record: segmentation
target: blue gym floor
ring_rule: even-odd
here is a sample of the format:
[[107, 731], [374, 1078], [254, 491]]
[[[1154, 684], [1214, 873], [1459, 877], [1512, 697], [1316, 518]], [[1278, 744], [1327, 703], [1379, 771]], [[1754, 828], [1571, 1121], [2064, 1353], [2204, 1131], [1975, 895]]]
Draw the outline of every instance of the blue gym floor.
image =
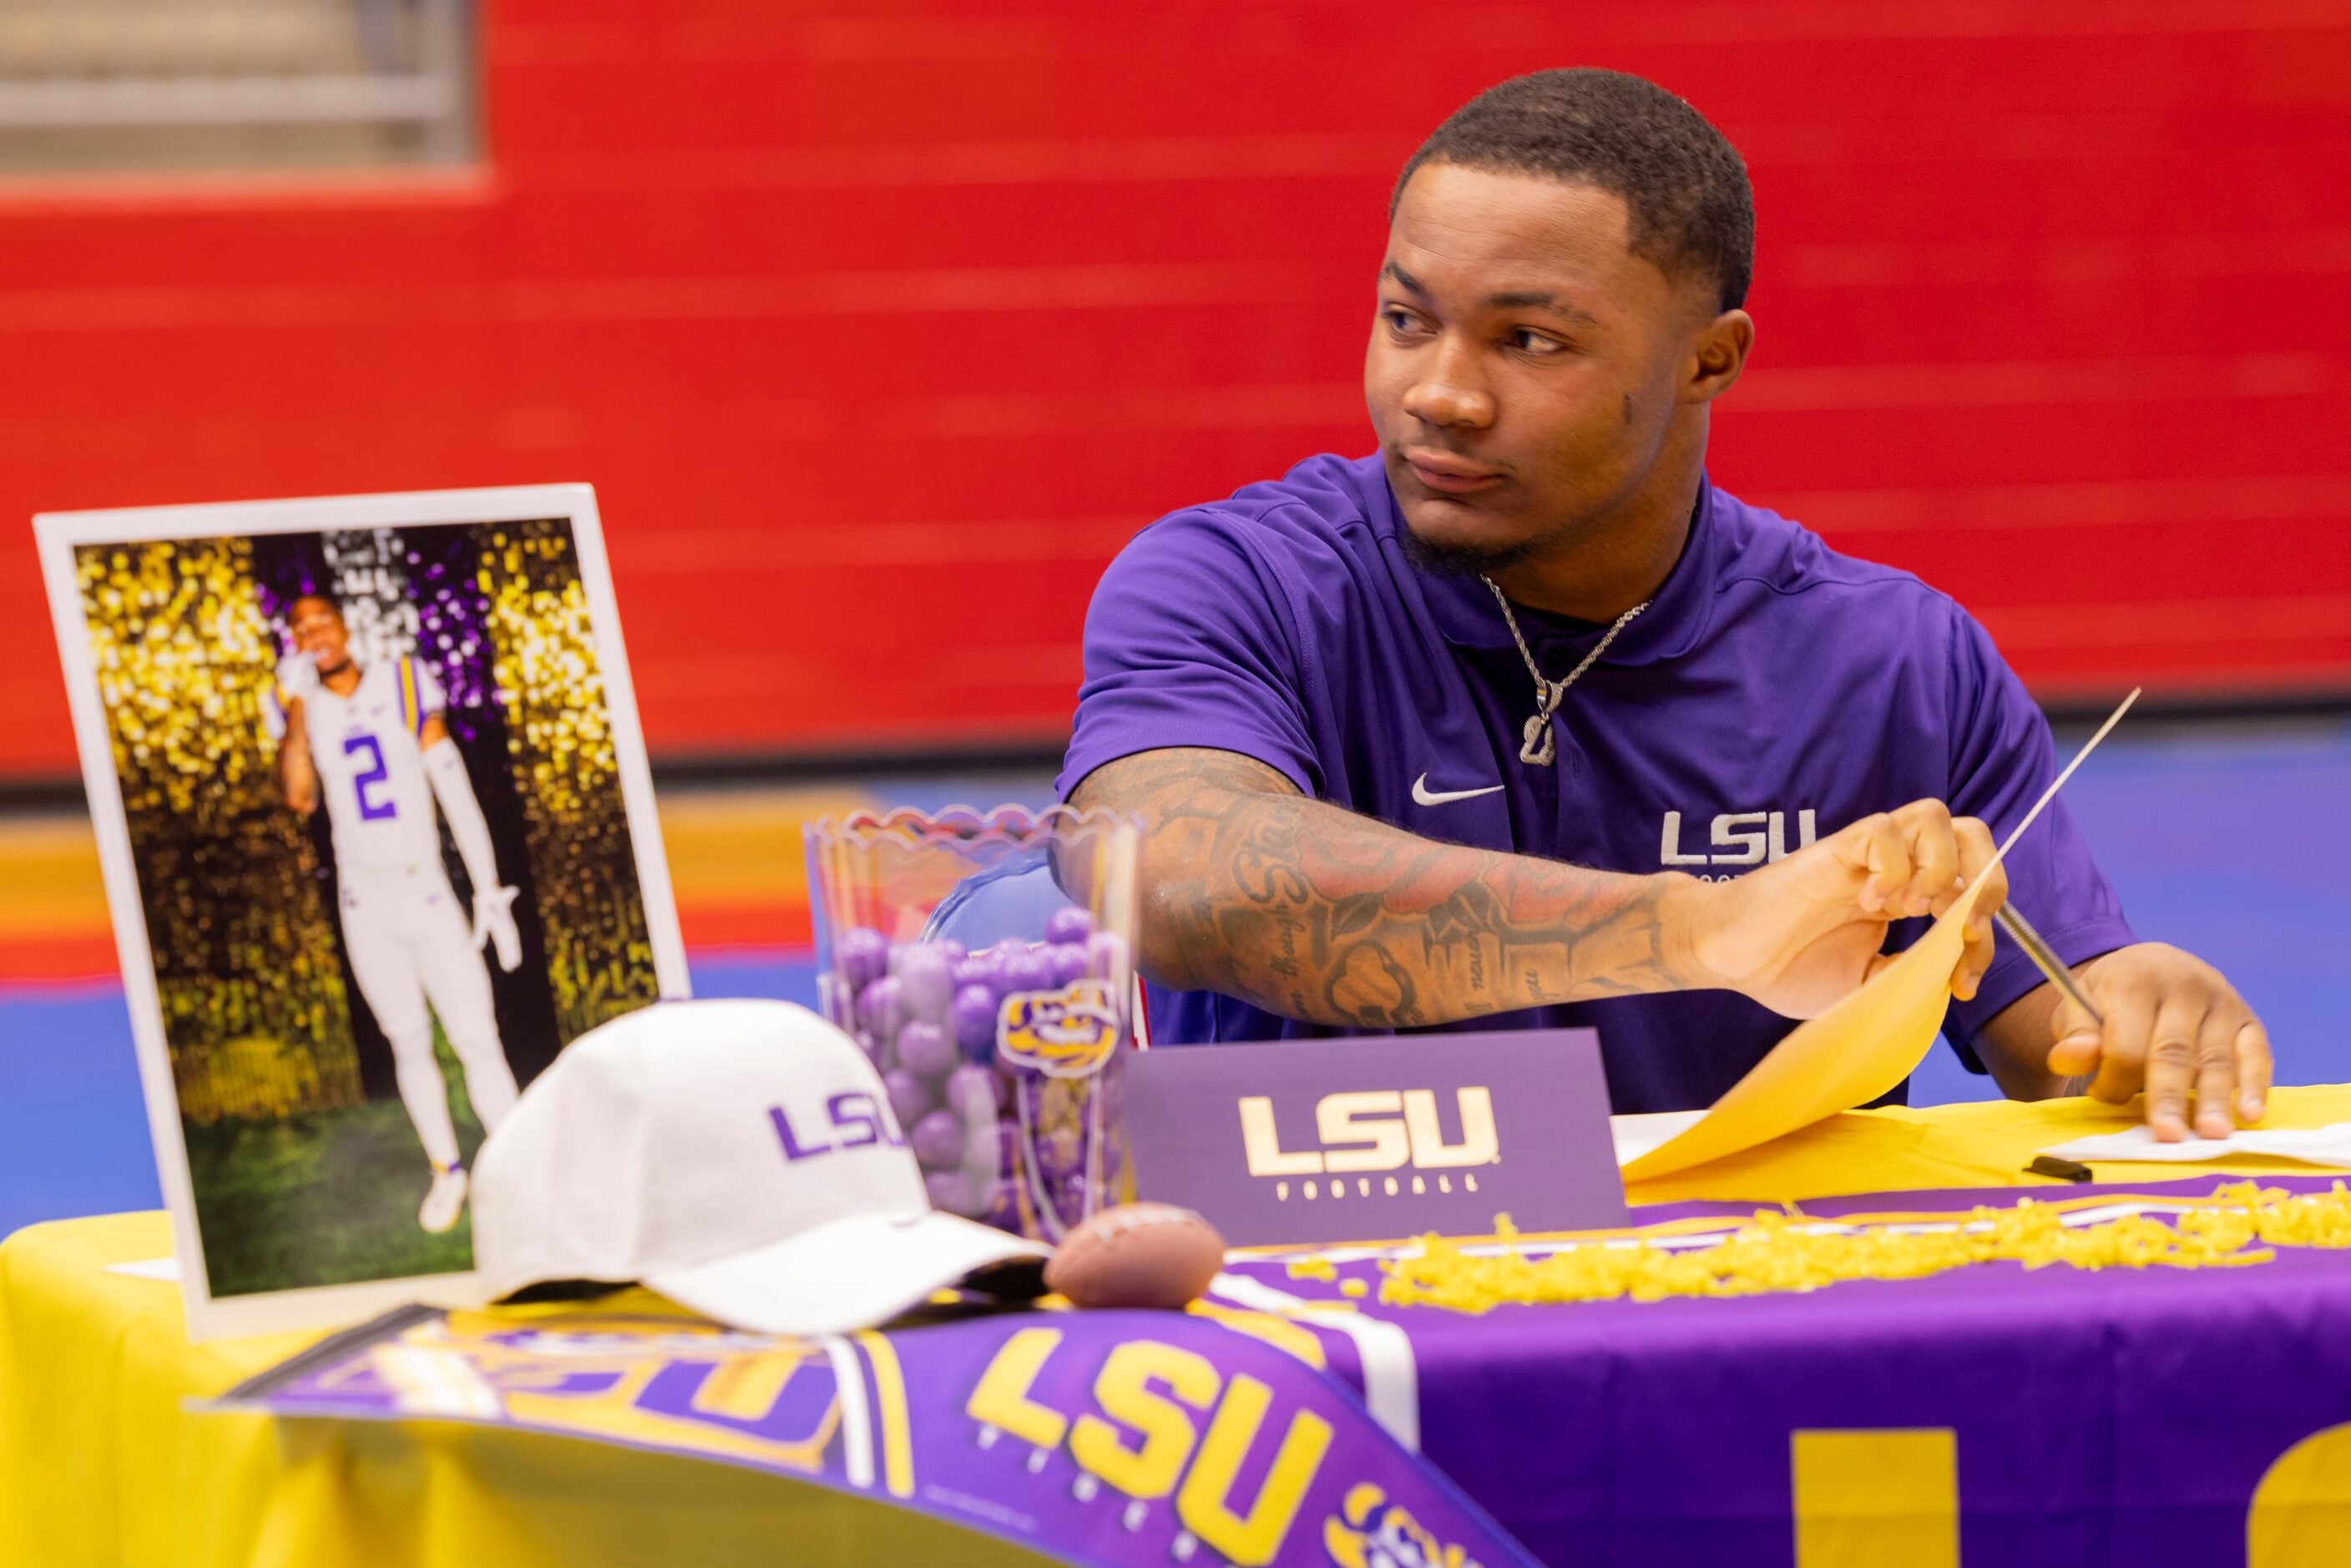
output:
[[[2229, 974], [2270, 1025], [2282, 1083], [2351, 1081], [2351, 725], [2330, 723], [2162, 730], [2106, 745], [2067, 788], [2066, 799], [2140, 935], [2196, 950]], [[111, 986], [0, 988], [0, 1234], [34, 1220], [160, 1206], [122, 993]], [[692, 976], [696, 995], [813, 998], [812, 965], [804, 952], [695, 954]], [[1939, 1049], [1912, 1081], [1915, 1104], [1993, 1097], [1988, 1081], [1964, 1072], [1952, 1053]], [[882, 798], [929, 804], [942, 790], [891, 781], [873, 786]]]

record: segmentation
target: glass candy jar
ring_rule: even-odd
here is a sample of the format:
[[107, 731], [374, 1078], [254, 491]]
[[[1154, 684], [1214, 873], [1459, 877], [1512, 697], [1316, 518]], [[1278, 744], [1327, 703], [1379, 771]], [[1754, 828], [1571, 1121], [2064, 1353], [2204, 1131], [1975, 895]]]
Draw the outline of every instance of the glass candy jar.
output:
[[822, 1011], [869, 1052], [925, 1178], [933, 1206], [1048, 1242], [1126, 1194], [1127, 1166], [1121, 1104], [1123, 1049], [1132, 1038], [1138, 827], [1130, 818], [1058, 806], [1039, 813], [1008, 805], [986, 813], [956, 806], [931, 817], [910, 810], [823, 819], [805, 828]]

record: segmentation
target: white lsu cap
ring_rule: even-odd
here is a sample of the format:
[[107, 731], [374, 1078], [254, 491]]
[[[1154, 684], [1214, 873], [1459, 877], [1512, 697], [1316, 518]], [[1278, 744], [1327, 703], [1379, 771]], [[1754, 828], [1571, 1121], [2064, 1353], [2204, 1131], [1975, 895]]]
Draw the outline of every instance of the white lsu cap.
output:
[[533, 1082], [478, 1155], [472, 1174], [473, 1243], [478, 1281], [493, 1300], [550, 1281], [639, 1281], [697, 1312], [738, 1328], [788, 1334], [835, 1333], [880, 1322], [986, 1264], [1046, 1256], [1045, 1247], [930, 1207], [922, 1175], [874, 1069], [854, 1040], [808, 1009], [788, 1002], [749, 999], [660, 1003], [625, 1015], [580, 1036]]

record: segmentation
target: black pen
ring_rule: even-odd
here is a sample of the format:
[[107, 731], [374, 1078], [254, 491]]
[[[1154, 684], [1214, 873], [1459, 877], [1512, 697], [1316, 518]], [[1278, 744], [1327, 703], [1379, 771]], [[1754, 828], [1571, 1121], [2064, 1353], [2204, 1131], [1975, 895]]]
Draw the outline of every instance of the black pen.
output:
[[2082, 988], [2076, 977], [2024, 916], [2011, 904], [2004, 904], [1993, 915], [1997, 922], [2060, 991], [2081, 1009], [2094, 1024], [2103, 1030], [2105, 1019]]

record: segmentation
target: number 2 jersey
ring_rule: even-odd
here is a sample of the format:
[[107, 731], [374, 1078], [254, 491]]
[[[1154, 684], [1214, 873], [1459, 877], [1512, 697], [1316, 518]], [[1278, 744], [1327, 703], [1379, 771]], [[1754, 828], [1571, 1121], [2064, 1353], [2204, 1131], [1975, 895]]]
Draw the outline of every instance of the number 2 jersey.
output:
[[[424, 722], [445, 706], [442, 689], [429, 669], [410, 657], [365, 665], [358, 685], [347, 697], [320, 685], [302, 700], [308, 747], [319, 779], [319, 794], [329, 812], [338, 871], [345, 879], [406, 871], [422, 863], [440, 864], [440, 839], [420, 741]], [[275, 687], [262, 704], [266, 727], [274, 738], [283, 740], [286, 696]]]

